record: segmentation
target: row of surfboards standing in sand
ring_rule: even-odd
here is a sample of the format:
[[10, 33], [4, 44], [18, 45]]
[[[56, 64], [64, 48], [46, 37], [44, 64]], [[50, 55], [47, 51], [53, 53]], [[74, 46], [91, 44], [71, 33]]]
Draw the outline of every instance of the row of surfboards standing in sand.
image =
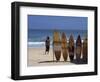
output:
[[60, 61], [61, 56], [61, 52], [64, 60], [65, 61], [67, 61], [69, 55], [70, 61], [70, 62], [74, 62], [72, 61], [75, 60], [79, 62], [80, 60], [84, 60], [82, 61], [87, 62], [88, 56], [88, 52], [87, 48], [88, 50], [87, 37], [84, 38], [83, 43], [79, 34], [75, 43], [74, 40], [74, 38], [72, 34], [70, 35], [69, 42], [66, 35], [64, 32], [60, 35], [61, 34], [57, 31], [55, 31], [53, 35], [53, 55], [55, 56], [56, 60], [56, 61]]

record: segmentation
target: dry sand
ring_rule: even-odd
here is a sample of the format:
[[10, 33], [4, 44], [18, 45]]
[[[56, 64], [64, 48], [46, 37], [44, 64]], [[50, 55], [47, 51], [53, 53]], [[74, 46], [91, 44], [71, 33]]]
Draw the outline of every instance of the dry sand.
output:
[[28, 57], [27, 61], [27, 65], [30, 66], [44, 66], [57, 65], [70, 65], [74, 64], [69, 62], [69, 60], [70, 62], [69, 57], [65, 63], [61, 54], [61, 57], [59, 62], [56, 62], [55, 56], [54, 58], [54, 62], [53, 59], [53, 51], [51, 47], [49, 53], [50, 54], [45, 54], [45, 48], [28, 48], [28, 53], [27, 57], [28, 55], [27, 59]]

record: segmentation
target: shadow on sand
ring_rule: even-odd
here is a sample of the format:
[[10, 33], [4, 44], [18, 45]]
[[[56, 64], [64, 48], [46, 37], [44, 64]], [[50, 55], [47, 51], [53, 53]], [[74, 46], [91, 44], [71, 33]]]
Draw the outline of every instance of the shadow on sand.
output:
[[77, 59], [74, 60], [70, 63], [79, 64], [87, 64], [87, 63], [86, 59], [85, 62], [83, 59], [75, 60]]
[[54, 62], [58, 63], [56, 62], [62, 63], [66, 63], [67, 62], [75, 64], [87, 64], [87, 61], [82, 59], [76, 60], [76, 59], [72, 61], [58, 61], [54, 60], [53, 62], [53, 60], [47, 61], [41, 61], [37, 63], [56, 63]]
[[[55, 61], [51, 60], [49, 61], [41, 61], [37, 63], [52, 63], [55, 62], [53, 63], [57, 62], [55, 63], [60, 62], [62, 63], [63, 62], [64, 64], [65, 61], [59, 61], [53, 60]], [[71, 61], [67, 61], [65, 62], [69, 62]]]
[[84, 59], [76, 60], [76, 59], [72, 61], [58, 61], [54, 60], [53, 62], [53, 60], [49, 61], [41, 61], [37, 63], [56, 63], [54, 62], [58, 63], [56, 62], [62, 63], [66, 63], [67, 62], [77, 64], [87, 64], [87, 61], [82, 60]]

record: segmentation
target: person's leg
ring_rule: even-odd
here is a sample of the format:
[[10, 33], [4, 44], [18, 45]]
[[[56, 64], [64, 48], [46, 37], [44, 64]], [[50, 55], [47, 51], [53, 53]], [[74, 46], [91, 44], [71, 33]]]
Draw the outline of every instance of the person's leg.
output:
[[48, 49], [48, 53], [49, 55], [49, 51]]
[[49, 46], [47, 46], [47, 54], [49, 54]]
[[50, 46], [47, 47], [49, 47], [48, 49], [48, 53], [49, 55]]
[[47, 47], [45, 47], [45, 54], [46, 56], [47, 48]]
[[48, 46], [46, 45], [45, 55], [46, 54], [48, 54]]

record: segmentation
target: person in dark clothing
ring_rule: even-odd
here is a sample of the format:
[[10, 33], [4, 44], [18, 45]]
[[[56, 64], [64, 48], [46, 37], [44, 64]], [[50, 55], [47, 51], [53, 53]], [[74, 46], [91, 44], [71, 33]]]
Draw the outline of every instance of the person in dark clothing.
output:
[[46, 39], [45, 44], [46, 49], [45, 52], [46, 55], [46, 52], [48, 52], [47, 55], [49, 53], [50, 45], [50, 40], [49, 35]]

